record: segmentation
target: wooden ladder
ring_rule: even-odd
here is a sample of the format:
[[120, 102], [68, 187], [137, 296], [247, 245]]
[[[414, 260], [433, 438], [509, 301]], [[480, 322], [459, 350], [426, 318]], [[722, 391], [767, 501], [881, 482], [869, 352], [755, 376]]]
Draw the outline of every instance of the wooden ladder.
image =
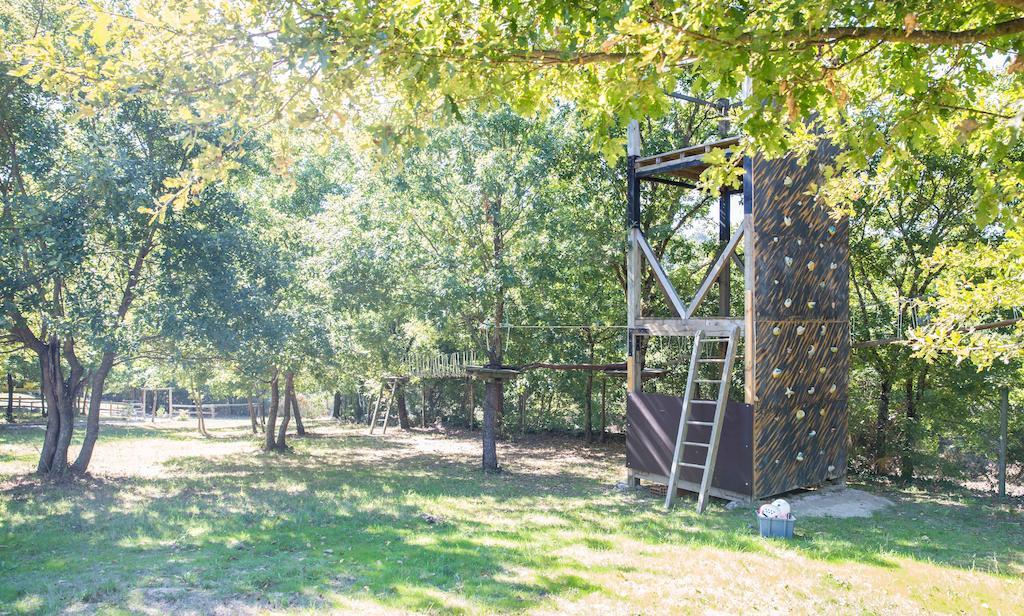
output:
[[[738, 339], [739, 329], [735, 328], [727, 337], [704, 338], [701, 330], [695, 335], [680, 420], [666, 493], [665, 508], [670, 510], [676, 497], [681, 468], [696, 468], [702, 471], [697, 503], [697, 513], [703, 513], [707, 505], [707, 498], [711, 485], [718, 451]], [[693, 419], [693, 406], [696, 384], [718, 384], [718, 392], [712, 421], [698, 421]], [[684, 451], [686, 447], [703, 448], [706, 452], [704, 465], [684, 462]], [[709, 442], [688, 441], [689, 426], [711, 427]], [[702, 345], [726, 343], [724, 357], [701, 357]], [[720, 376], [716, 379], [700, 378], [699, 367], [709, 364], [721, 366]]]
[[[371, 416], [369, 434], [374, 434], [374, 431], [377, 427], [382, 429], [381, 434], [386, 434], [386, 432], [390, 418], [390, 414], [394, 398], [395, 391], [397, 387], [397, 381], [392, 381], [388, 390], [387, 382], [382, 383], [376, 403], [373, 412]], [[382, 403], [386, 398], [387, 401], [384, 410], [383, 417], [380, 414]]]

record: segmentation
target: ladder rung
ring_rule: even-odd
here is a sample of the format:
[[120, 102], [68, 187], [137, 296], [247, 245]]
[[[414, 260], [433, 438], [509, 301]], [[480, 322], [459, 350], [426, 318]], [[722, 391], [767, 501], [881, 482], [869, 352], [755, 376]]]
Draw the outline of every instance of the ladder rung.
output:
[[685, 467], [704, 469], [705, 469], [705, 465], [694, 464], [690, 463], [680, 462], [679, 465]]
[[697, 383], [720, 383], [723, 381], [720, 379], [695, 379], [694, 382]]
[[726, 359], [722, 358], [700, 358], [697, 360], [701, 363], [724, 363]]
[[693, 399], [690, 404], [695, 403], [716, 403], [717, 405], [717, 400], [697, 399]]
[[712, 343], [729, 342], [731, 338], [702, 338], [700, 343]]
[[707, 426], [712, 426], [714, 422], [699, 421], [693, 420], [689, 420], [685, 423], [692, 425]]
[[697, 446], [704, 447], [706, 448], [710, 446], [710, 443], [692, 442], [683, 442], [684, 447], [685, 446]]

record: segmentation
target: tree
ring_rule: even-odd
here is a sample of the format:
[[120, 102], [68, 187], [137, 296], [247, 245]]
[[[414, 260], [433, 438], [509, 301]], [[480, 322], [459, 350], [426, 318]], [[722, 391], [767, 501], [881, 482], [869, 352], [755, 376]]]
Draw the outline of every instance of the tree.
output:
[[[66, 12], [74, 34], [70, 40], [42, 34], [10, 54], [45, 85], [98, 105], [127, 96], [159, 99], [177, 107], [203, 94], [187, 115], [200, 122], [233, 108], [240, 122], [259, 123], [286, 113], [293, 124], [330, 128], [359, 120], [382, 148], [417, 137], [422, 126], [475, 109], [508, 104], [524, 115], [551, 110], [563, 99], [573, 100], [585, 113], [596, 145], [610, 156], [620, 156], [622, 141], [608, 130], [630, 119], [665, 115], [671, 106], [663, 93], [692, 78], [692, 90], [707, 96], [745, 99], [734, 115], [741, 131], [750, 138], [742, 148], [780, 155], [789, 151], [808, 152], [817, 138], [805, 121], [810, 119], [845, 151], [822, 194], [837, 206], [850, 202], [862, 173], [877, 154], [882, 170], [898, 168], [909, 160], [908, 147], [969, 153], [981, 162], [972, 172], [981, 218], [1014, 222], [1024, 166], [1003, 156], [1020, 134], [1023, 61], [1016, 55], [1024, 38], [1024, 8], [1018, 0], [974, 0], [967, 4], [828, 0], [812, 3], [770, 0], [751, 5], [702, 0], [671, 7], [652, 0], [627, 3], [481, 3], [462, 0], [387, 5], [311, 5], [254, 0], [232, 11], [216, 11], [200, 0], [150, 1], [133, 4], [129, 15], [92, 6]], [[734, 176], [724, 161], [705, 177], [711, 189]], [[889, 118], [895, 130], [881, 131], [875, 118]], [[868, 181], [885, 185], [885, 172]], [[744, 79], [750, 77], [750, 92], [743, 92]]]
[[[926, 319], [928, 299], [935, 294], [935, 285], [943, 270], [951, 264], [933, 267], [934, 260], [944, 244], [976, 245], [982, 237], [975, 224], [970, 169], [972, 160], [956, 156], [938, 158], [925, 156], [916, 160], [914, 165], [900, 169], [902, 190], [864, 198], [858, 207], [859, 215], [851, 224], [851, 297], [855, 339], [865, 341], [883, 339], [897, 341]], [[933, 366], [915, 357], [909, 345], [868, 343], [856, 350], [855, 359], [869, 367], [877, 376], [877, 403], [870, 447], [876, 466], [883, 467], [894, 457], [899, 459], [901, 476], [911, 478], [923, 404], [936, 371], [945, 369], [940, 365]], [[902, 401], [903, 418], [894, 425], [892, 407], [897, 399]], [[932, 364], [942, 363], [939, 357], [933, 357]]]
[[[4, 77], [4, 86], [22, 106], [3, 120], [3, 132], [11, 139], [2, 162], [7, 181], [4, 195], [5, 241], [0, 260], [3, 282], [3, 319], [10, 340], [36, 352], [43, 370], [43, 390], [50, 410], [38, 471], [58, 477], [69, 471], [67, 453], [74, 427], [75, 402], [86, 383], [92, 393], [83, 446], [73, 467], [76, 472], [86, 472], [99, 430], [99, 407], [106, 379], [118, 356], [138, 342], [138, 327], [128, 316], [147, 291], [146, 280], [152, 255], [167, 227], [167, 219], [140, 213], [139, 209], [150, 209], [189, 158], [189, 148], [171, 138], [177, 129], [165, 123], [162, 117], [136, 104], [76, 122], [51, 100], [14, 79]], [[62, 129], [59, 133], [47, 128], [44, 138], [34, 126], [44, 122]]]

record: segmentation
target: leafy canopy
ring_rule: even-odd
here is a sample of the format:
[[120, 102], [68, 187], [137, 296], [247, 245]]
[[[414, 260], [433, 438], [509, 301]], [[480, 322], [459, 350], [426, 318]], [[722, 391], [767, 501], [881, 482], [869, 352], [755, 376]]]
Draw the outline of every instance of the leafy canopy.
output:
[[[664, 2], [660, 0], [601, 2], [426, 0], [299, 3], [285, 0], [214, 1], [206, 0], [143, 0], [129, 5], [65, 6], [64, 31], [44, 31], [8, 53], [20, 72], [79, 101], [83, 113], [126, 97], [147, 97], [173, 109], [176, 121], [219, 124], [226, 113], [237, 128], [281, 120], [325, 133], [358, 123], [383, 151], [419, 138], [425, 125], [460, 117], [467, 108], [488, 110], [506, 104], [522, 115], [550, 111], [563, 101], [572, 101], [584, 111], [595, 147], [612, 157], [621, 154], [621, 140], [612, 129], [630, 119], [667, 114], [671, 101], [664, 95], [685, 80], [700, 95], [744, 100], [733, 118], [748, 138], [745, 148], [775, 155], [812, 148], [816, 126], [845, 149], [824, 192], [839, 207], [861, 194], [868, 182], [878, 191], [899, 180], [893, 174], [916, 151], [963, 151], [980, 160], [973, 173], [979, 221], [1018, 223], [1017, 203], [1024, 167], [1006, 156], [1020, 136], [1023, 61], [1018, 56], [1024, 31], [1024, 3], [1020, 0], [917, 1], [831, 0], [796, 2], [789, 0]], [[192, 184], [223, 171], [224, 148], [234, 143], [229, 132], [191, 167]], [[881, 159], [872, 178], [860, 176], [874, 155]], [[728, 173], [710, 172], [708, 186], [731, 180]]]

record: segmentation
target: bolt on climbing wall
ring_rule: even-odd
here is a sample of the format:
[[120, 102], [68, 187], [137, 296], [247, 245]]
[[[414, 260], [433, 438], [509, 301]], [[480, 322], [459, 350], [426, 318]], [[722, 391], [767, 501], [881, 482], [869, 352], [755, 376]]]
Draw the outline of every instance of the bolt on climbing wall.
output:
[[754, 342], [755, 346], [754, 465], [754, 495], [761, 498], [845, 475], [847, 448], [847, 391], [850, 347], [849, 328], [849, 256], [847, 219], [836, 220], [812, 192], [821, 182], [821, 166], [831, 164], [834, 149], [825, 143], [802, 166], [794, 156], [770, 161], [757, 156], [750, 162], [754, 241]]

